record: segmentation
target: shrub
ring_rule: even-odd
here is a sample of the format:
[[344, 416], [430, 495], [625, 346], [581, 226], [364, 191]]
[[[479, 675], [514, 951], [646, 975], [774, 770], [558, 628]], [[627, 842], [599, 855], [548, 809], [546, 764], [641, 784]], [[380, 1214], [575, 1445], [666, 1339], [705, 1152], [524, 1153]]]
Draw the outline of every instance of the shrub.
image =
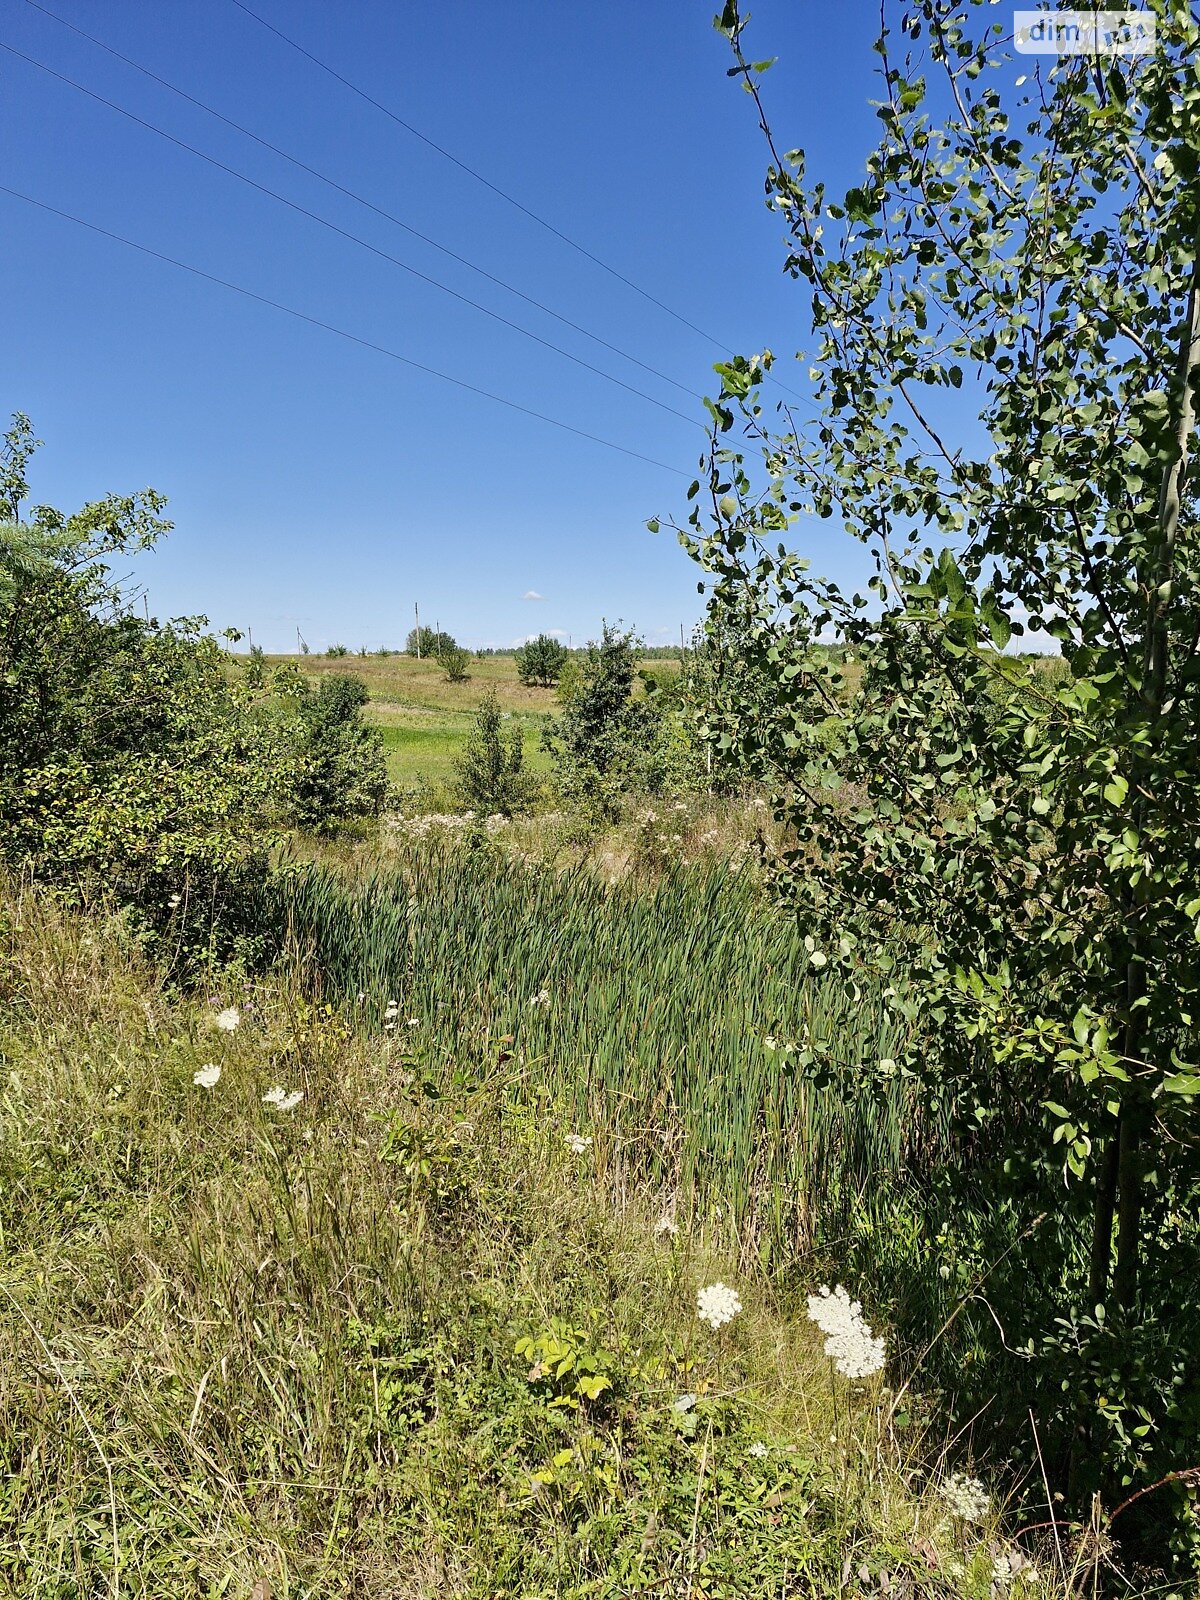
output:
[[511, 723], [507, 733], [494, 691], [486, 696], [476, 715], [473, 730], [456, 765], [459, 792], [468, 805], [487, 814], [500, 813], [506, 815], [528, 808], [534, 793], [534, 780], [524, 769], [523, 736], [519, 724]]
[[552, 688], [558, 681], [568, 657], [567, 648], [558, 640], [544, 633], [527, 642], [517, 650], [515, 658], [518, 675], [522, 684]]
[[467, 681], [468, 675], [467, 669], [470, 662], [470, 652], [456, 645], [438, 654], [438, 664], [445, 670], [448, 681], [455, 682]]
[[303, 684], [295, 702], [297, 715], [290, 796], [290, 814], [298, 824], [326, 833], [358, 817], [378, 814], [387, 793], [386, 763], [379, 734], [362, 722], [361, 709], [370, 698], [366, 685], [357, 676], [338, 674], [323, 678], [315, 694]]
[[653, 698], [635, 698], [637, 636], [631, 631], [605, 623], [600, 641], [593, 641], [575, 664], [577, 675], [561, 695], [564, 711], [545, 736], [547, 746], [555, 758], [560, 786], [566, 797], [581, 800], [605, 815], [615, 815], [623, 792], [654, 785], [646, 761], [659, 729], [660, 711]]
[[443, 631], [437, 631], [427, 626], [410, 629], [406, 639], [405, 648], [406, 653], [423, 658], [439, 658], [443, 653], [457, 648], [457, 643], [453, 636]]

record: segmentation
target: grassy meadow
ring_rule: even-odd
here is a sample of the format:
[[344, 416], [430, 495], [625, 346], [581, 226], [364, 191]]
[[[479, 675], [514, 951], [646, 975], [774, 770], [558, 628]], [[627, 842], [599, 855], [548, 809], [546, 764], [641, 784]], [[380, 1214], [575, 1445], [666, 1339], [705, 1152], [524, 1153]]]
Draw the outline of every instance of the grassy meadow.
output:
[[532, 772], [547, 773], [550, 765], [540, 745], [540, 730], [556, 705], [555, 690], [521, 685], [513, 656], [472, 658], [466, 682], [452, 683], [439, 663], [402, 654], [335, 657], [310, 655], [266, 657], [268, 666], [294, 663], [314, 687], [328, 673], [351, 673], [364, 681], [371, 696], [363, 720], [378, 729], [386, 750], [389, 780], [403, 790], [425, 785], [443, 792], [454, 780], [454, 763], [470, 731], [473, 716], [486, 693], [494, 691], [502, 709], [518, 720], [524, 730], [526, 761]]
[[[264, 658], [268, 668], [285, 664], [297, 666], [312, 687], [326, 675], [351, 673], [365, 683], [371, 698], [364, 710], [364, 721], [378, 729], [385, 748], [390, 781], [402, 790], [428, 787], [440, 805], [454, 779], [454, 760], [460, 755], [480, 703], [489, 692], [495, 692], [500, 708], [520, 724], [525, 734], [525, 760], [530, 772], [546, 776], [551, 764], [540, 743], [541, 730], [557, 708], [556, 690], [521, 684], [513, 655], [472, 657], [466, 681], [453, 683], [438, 662], [397, 653], [330, 657], [323, 655], [277, 655]], [[644, 663], [660, 675], [678, 668], [672, 657], [655, 657]]]
[[[751, 970], [723, 997], [703, 959], [703, 907], [682, 884], [642, 908], [585, 900], [554, 950], [568, 885], [545, 887], [525, 928], [472, 923], [483, 893], [517, 896], [511, 872], [492, 887], [429, 862], [407, 901], [380, 889], [360, 920], [331, 883], [296, 901], [331, 973], [324, 986], [299, 946], [264, 979], [222, 978], [205, 994], [171, 992], [120, 921], [84, 920], [10, 884], [0, 906], [0, 1046], [6, 1065], [0, 1144], [0, 1463], [0, 1595], [17, 1600], [384, 1600], [684, 1597], [964, 1596], [1066, 1596], [1082, 1573], [1033, 1536], [1016, 1545], [1002, 1532], [1002, 1498], [961, 1478], [973, 1466], [965, 1440], [943, 1441], [875, 1377], [842, 1378], [804, 1311], [804, 1292], [756, 1271], [753, 1228], [716, 1198], [757, 1169], [782, 1134], [797, 1188], [818, 1176], [762, 1067], [756, 1028], [770, 1017], [872, 1031], [872, 1007], [856, 1020], [801, 975], [769, 929], [720, 912], [713, 936], [726, 954], [777, 962], [761, 996]], [[717, 1283], [735, 1291], [736, 1313], [718, 1328], [698, 1317], [698, 1290]], [[714, 1170], [712, 1204], [698, 1204], [682, 1183], [690, 1158]], [[740, 1059], [748, 1065], [740, 1110], [713, 1073]], [[822, 1159], [848, 1171], [835, 1117]], [[589, 923], [617, 946], [585, 949]], [[360, 970], [371, 995], [348, 994]]]

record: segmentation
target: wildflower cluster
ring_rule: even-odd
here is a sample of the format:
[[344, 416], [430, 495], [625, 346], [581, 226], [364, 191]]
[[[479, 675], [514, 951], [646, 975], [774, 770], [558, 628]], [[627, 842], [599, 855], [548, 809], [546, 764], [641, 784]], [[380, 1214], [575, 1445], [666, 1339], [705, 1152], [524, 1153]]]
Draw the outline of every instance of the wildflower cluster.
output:
[[[386, 826], [392, 834], [408, 838], [423, 839], [441, 834], [446, 836], [463, 832], [477, 823], [478, 815], [474, 810], [461, 813], [431, 813], [410, 818], [392, 817], [387, 819]], [[483, 829], [490, 835], [498, 833], [508, 825], [509, 819], [497, 813], [483, 818]]]
[[235, 1031], [240, 1023], [240, 1012], [237, 1007], [228, 1007], [217, 1013], [214, 1019], [215, 1025], [219, 1030], [227, 1032]]
[[953, 1518], [961, 1521], [976, 1523], [981, 1522], [987, 1517], [990, 1506], [990, 1499], [987, 1489], [979, 1479], [962, 1473], [954, 1473], [942, 1484], [941, 1493]]
[[196, 1071], [193, 1075], [193, 1084], [207, 1090], [215, 1087], [221, 1076], [221, 1066], [209, 1062]]
[[819, 1292], [808, 1297], [808, 1316], [826, 1336], [824, 1349], [840, 1373], [851, 1378], [864, 1378], [882, 1371], [886, 1357], [885, 1339], [874, 1337], [870, 1327], [863, 1318], [861, 1304], [852, 1300], [844, 1287], [838, 1286], [832, 1290], [822, 1285]]
[[293, 1111], [303, 1098], [303, 1091], [295, 1090], [287, 1093], [282, 1086], [276, 1085], [263, 1094], [262, 1101], [273, 1106], [280, 1111], [287, 1112]]
[[706, 1323], [715, 1330], [732, 1321], [742, 1308], [740, 1298], [736, 1291], [720, 1281], [697, 1292], [697, 1313], [700, 1320]]
[[564, 1141], [571, 1153], [578, 1157], [584, 1155], [590, 1147], [592, 1142], [591, 1138], [573, 1132], [565, 1136]]

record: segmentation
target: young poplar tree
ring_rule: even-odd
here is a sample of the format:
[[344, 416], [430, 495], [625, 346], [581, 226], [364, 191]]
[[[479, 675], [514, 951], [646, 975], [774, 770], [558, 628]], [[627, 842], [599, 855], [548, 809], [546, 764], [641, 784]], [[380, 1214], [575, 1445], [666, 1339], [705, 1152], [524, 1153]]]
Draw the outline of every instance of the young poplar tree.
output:
[[[773, 774], [796, 841], [779, 881], [809, 929], [850, 972], [883, 971], [911, 1031], [906, 1071], [955, 1116], [961, 1149], [995, 1213], [1007, 1209], [1013, 1248], [988, 1285], [1009, 1279], [1007, 1342], [1040, 1351], [1011, 1400], [1058, 1413], [1060, 1456], [1078, 1492], [1192, 1465], [1200, 1392], [1186, 1347], [1200, 1324], [1197, 1111], [1200, 1101], [1200, 554], [1192, 456], [1200, 356], [1200, 28], [1186, 3], [1149, 0], [1158, 41], [1147, 53], [1014, 60], [1003, 36], [1013, 22], [979, 0], [923, 0], [881, 8], [881, 136], [856, 187], [836, 198], [807, 176], [804, 152], [777, 149], [764, 106], [766, 63], [747, 60], [736, 0], [717, 18], [769, 144], [767, 203], [788, 229], [787, 271], [809, 291], [815, 419], [773, 401], [770, 353], [721, 366], [712, 442], [684, 540], [710, 576], [712, 647], [730, 661], [709, 709], [709, 735], [753, 770]], [[834, 521], [865, 548], [864, 595], [812, 576], [803, 551]], [[1022, 633], [1055, 642], [1064, 663], [1040, 664], [1012, 650]], [[832, 636], [848, 647], [846, 668], [824, 646]]]

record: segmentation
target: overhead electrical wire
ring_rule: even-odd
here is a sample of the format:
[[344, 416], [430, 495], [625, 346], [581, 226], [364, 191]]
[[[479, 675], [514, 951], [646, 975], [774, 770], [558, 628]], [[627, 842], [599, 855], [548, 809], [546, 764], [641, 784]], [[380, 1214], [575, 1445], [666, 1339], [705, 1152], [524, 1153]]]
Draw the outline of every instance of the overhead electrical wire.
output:
[[357, 235], [239, 171], [47, 64], [0, 40], [0, 48], [201, 160], [365, 250], [608, 382], [703, 431], [705, 426], [697, 417], [684, 413], [467, 296]]
[[711, 345], [724, 348], [723, 342], [715, 338], [558, 228], [417, 128], [272, 23], [241, 0], [231, 0], [235, 6], [315, 65], [435, 152], [467, 174], [524, 215]]
[[[732, 347], [700, 327], [553, 224], [433, 139], [264, 17], [243, 0], [232, 0], [232, 4], [309, 61], [418, 140], [566, 245], [702, 339], [711, 347], [728, 351]], [[810, 406], [812, 402], [790, 388], [772, 374], [769, 381]]]
[[1, 183], [0, 192], [161, 262], [167, 264], [355, 344], [468, 392], [587, 440], [684, 478], [690, 475], [680, 469], [452, 375], [281, 302], [164, 253]]
[[223, 124], [438, 251], [569, 328], [694, 399], [701, 400], [700, 394], [637, 356], [597, 334], [430, 236], [376, 203], [217, 110], [207, 103], [35, 0], [26, 0], [26, 4]]

